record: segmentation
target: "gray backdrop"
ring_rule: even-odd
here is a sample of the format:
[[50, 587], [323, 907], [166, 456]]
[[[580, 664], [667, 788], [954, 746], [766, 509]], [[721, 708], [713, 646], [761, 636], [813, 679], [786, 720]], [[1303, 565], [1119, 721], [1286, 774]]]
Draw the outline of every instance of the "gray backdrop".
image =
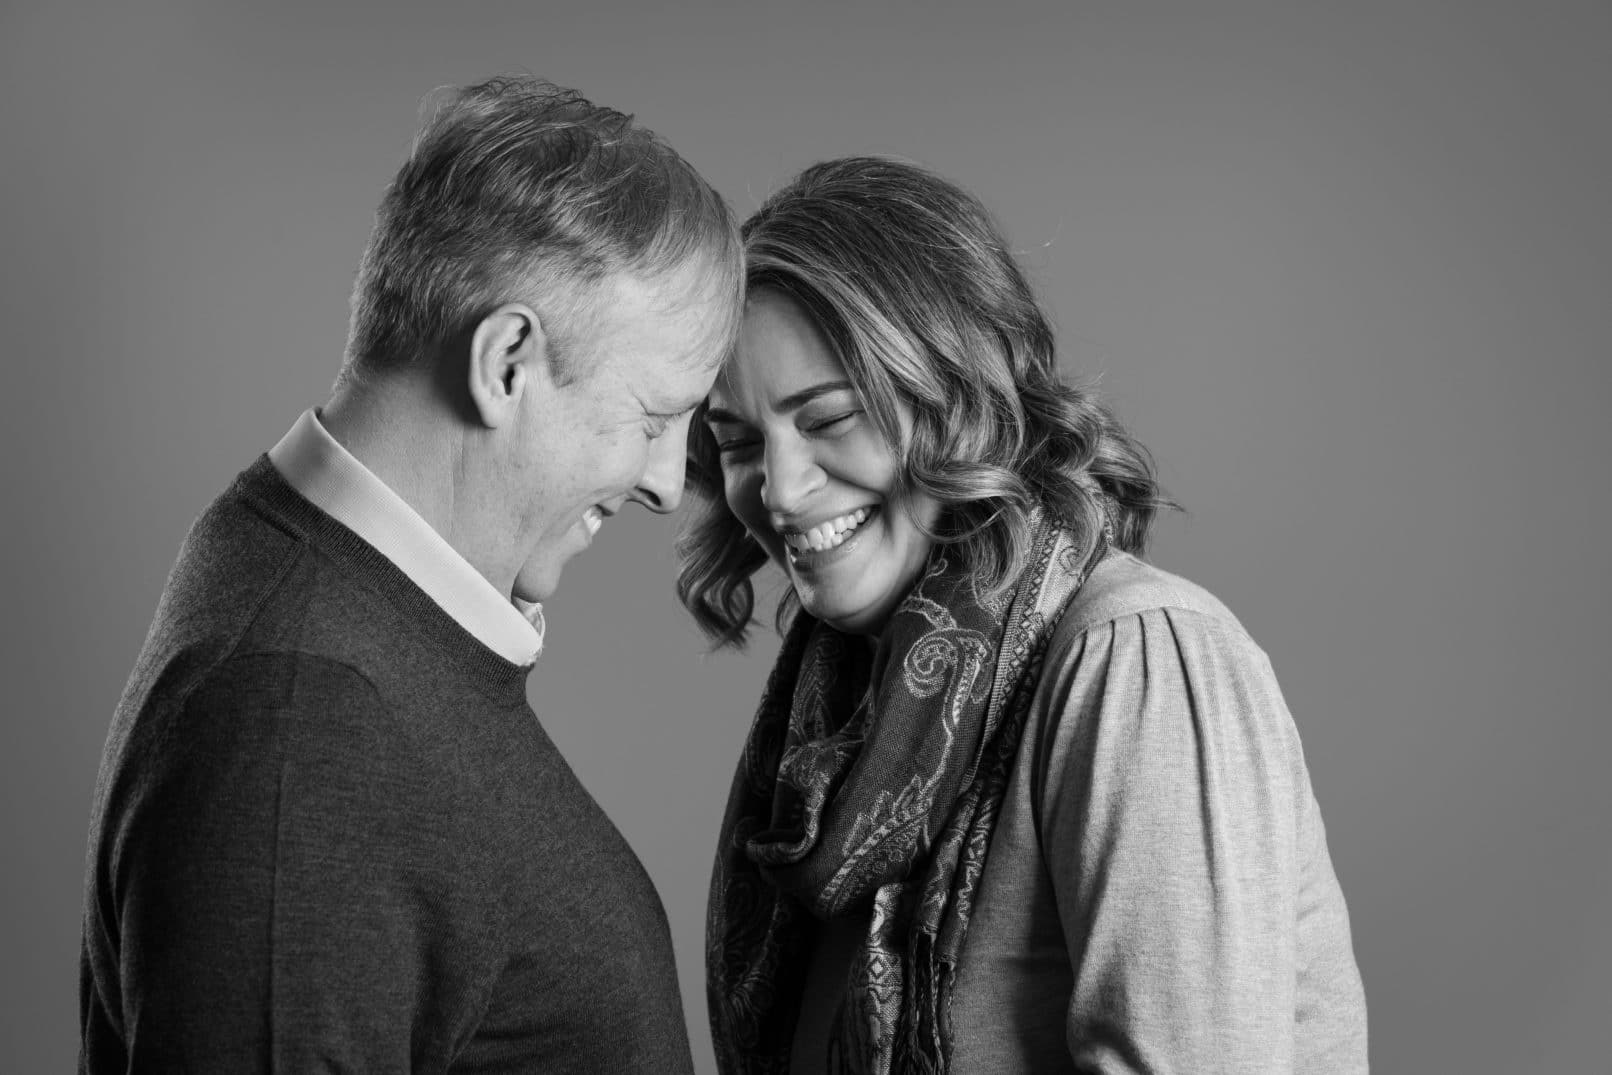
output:
[[[1066, 369], [1100, 378], [1191, 513], [1163, 521], [1153, 559], [1215, 590], [1270, 652], [1301, 731], [1353, 919], [1378, 1071], [1605, 1071], [1612, 1048], [1612, 870], [1605, 661], [1608, 348], [1612, 284], [1612, 5], [1585, 3], [1150, 4], [736, 4], [727, 11], [654, 3], [76, 5], [0, 2], [0, 314], [7, 353], [3, 437], [5, 594], [0, 1065], [11, 1071], [66, 1070], [76, 1049], [76, 958], [87, 805], [106, 726], [182, 534], [205, 502], [328, 390], [344, 343], [347, 292], [377, 199], [414, 132], [418, 100], [433, 87], [516, 69], [546, 74], [660, 129], [745, 212], [800, 166], [829, 155], [882, 150], [921, 160], [978, 191], [1001, 217], [1059, 324]], [[568, 569], [531, 694], [554, 738], [648, 864], [672, 919], [696, 1059], [710, 1069], [701, 980], [701, 921], [714, 827], [773, 644], [709, 658], [671, 595], [673, 522], [631, 512]]]

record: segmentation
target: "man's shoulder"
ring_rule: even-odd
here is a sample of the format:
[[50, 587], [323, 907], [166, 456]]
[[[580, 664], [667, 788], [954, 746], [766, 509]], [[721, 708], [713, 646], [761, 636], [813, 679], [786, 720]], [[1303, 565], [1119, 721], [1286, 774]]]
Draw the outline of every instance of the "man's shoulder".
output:
[[170, 632], [168, 651], [197, 646], [218, 653], [276, 652], [357, 667], [377, 662], [410, 631], [374, 575], [357, 570], [304, 524], [318, 510], [303, 502], [284, 509], [297, 495], [276, 478], [266, 457], [262, 457], [211, 503], [192, 526], [180, 550], [153, 623], [153, 642]]
[[256, 509], [243, 494], [239, 479], [213, 500], [191, 524], [170, 571], [120, 707], [143, 704], [146, 695], [171, 696], [176, 688], [181, 690], [236, 645], [301, 548], [295, 537]]
[[[230, 714], [251, 712], [258, 728], [317, 740], [325, 734], [361, 738], [380, 728], [398, 747], [432, 757], [453, 756], [496, 768], [507, 754], [542, 761], [553, 748], [545, 739], [515, 734], [533, 718], [524, 705], [523, 680], [494, 683], [444, 645], [418, 607], [424, 600], [398, 571], [364, 569], [361, 556], [332, 542], [311, 505], [287, 504], [287, 493], [261, 459], [209, 505], [189, 530], [141, 653], [121, 700], [110, 743], [161, 739], [205, 716], [222, 749], [243, 732]], [[316, 722], [303, 721], [297, 714], [320, 715]]]
[[[190, 526], [170, 573], [119, 708], [125, 712], [159, 709], [183, 700], [204, 678], [221, 677], [225, 682], [249, 670], [255, 676], [310, 674], [311, 669], [359, 664], [328, 642], [355, 628], [373, 634], [381, 617], [354, 611], [363, 601], [361, 589], [288, 522], [253, 494], [253, 475], [262, 467], [262, 459], [214, 499]], [[258, 659], [243, 666], [233, 656], [259, 654]], [[344, 622], [320, 625], [337, 615]]]
[[234, 701], [238, 705], [269, 709], [324, 711], [334, 708], [367, 707], [380, 710], [380, 695], [373, 680], [361, 669], [329, 655], [304, 651], [263, 650], [232, 653], [209, 666], [187, 690], [187, 705]]
[[270, 587], [302, 543], [297, 535], [260, 507], [251, 497], [246, 472], [212, 501], [194, 521], [182, 543], [163, 596], [158, 618], [166, 614], [185, 619], [206, 615], [209, 611], [239, 612], [253, 594]]
[[348, 780], [362, 773], [424, 773], [432, 769], [364, 670], [325, 654], [285, 650], [235, 652], [212, 664], [175, 701], [172, 729], [185, 741], [184, 754], [205, 754], [226, 762], [228, 766], [293, 764], [323, 770], [334, 764]]
[[[499, 809], [495, 786], [502, 784], [508, 754], [520, 752], [518, 742], [502, 753], [492, 750], [483, 726], [456, 705], [433, 706], [409, 694], [404, 685], [333, 653], [307, 649], [254, 647], [251, 636], [224, 652], [201, 646], [177, 651], [148, 688], [117, 715], [107, 745], [103, 779], [151, 792], [180, 783], [196, 791], [200, 779], [212, 801], [224, 803], [249, 794], [231, 781], [252, 781], [266, 773], [318, 773], [326, 783], [363, 790], [383, 810], [401, 809], [393, 791], [406, 786], [410, 798], [432, 802], [431, 810], [465, 819]], [[452, 734], [455, 723], [465, 732], [461, 738]]]

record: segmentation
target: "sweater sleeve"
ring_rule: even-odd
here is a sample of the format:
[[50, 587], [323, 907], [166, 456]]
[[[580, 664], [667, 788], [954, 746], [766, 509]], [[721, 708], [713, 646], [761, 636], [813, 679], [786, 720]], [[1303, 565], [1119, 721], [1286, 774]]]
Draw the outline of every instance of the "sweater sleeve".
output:
[[[1067, 1043], [1077, 1071], [1107, 1075], [1136, 1072], [1189, 1075], [1313, 1070], [1298, 1053], [1298, 984], [1302, 973], [1299, 922], [1313, 855], [1327, 856], [1294, 728], [1266, 658], [1236, 624], [1198, 611], [1156, 607], [1087, 627], [1051, 668], [1053, 709], [1037, 762], [1036, 813], [1074, 976], [1065, 1020]], [[1325, 868], [1323, 900], [1338, 892], [1328, 861]], [[1347, 918], [1341, 943], [1348, 954]]]
[[318, 1070], [442, 1072], [475, 1026], [493, 975], [485, 936], [499, 931], [494, 886], [469, 864], [454, 822], [456, 807], [396, 727], [367, 679], [343, 664], [295, 654], [268, 654], [229, 660], [191, 692], [171, 730], [170, 762], [150, 774], [127, 823], [118, 857], [117, 911], [128, 961], [123, 981], [131, 1071], [297, 1072]]

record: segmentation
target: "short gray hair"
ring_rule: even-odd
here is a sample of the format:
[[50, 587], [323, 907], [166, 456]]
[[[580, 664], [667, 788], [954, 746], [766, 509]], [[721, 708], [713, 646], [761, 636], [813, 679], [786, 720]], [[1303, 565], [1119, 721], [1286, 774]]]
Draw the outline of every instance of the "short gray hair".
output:
[[724, 200], [670, 145], [626, 114], [593, 104], [579, 93], [537, 78], [510, 76], [447, 92], [422, 128], [408, 157], [384, 195], [355, 283], [343, 379], [423, 360], [506, 301], [526, 301], [535, 307], [561, 357], [593, 290], [607, 275], [624, 270], [650, 276], [702, 258], [713, 294], [732, 296], [727, 323], [711, 326], [717, 348], [730, 346], [741, 314], [742, 256], [736, 223]]

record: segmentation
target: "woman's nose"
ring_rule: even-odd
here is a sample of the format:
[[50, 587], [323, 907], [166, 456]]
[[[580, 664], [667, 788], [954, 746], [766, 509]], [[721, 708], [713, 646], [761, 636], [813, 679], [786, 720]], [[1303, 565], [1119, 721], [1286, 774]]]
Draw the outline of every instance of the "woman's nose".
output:
[[796, 513], [826, 481], [826, 476], [807, 445], [799, 443], [768, 444], [766, 451], [761, 497], [763, 505], [769, 512], [787, 516]]

